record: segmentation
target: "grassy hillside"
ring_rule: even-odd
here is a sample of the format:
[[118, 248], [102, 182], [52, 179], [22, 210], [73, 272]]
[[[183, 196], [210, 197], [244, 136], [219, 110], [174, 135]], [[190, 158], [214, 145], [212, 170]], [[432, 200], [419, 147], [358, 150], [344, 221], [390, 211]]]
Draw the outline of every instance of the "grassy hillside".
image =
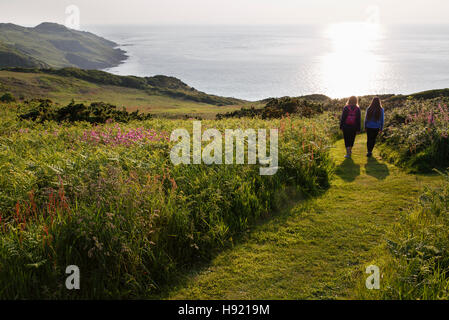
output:
[[35, 67], [48, 67], [48, 65], [29, 56], [17, 50], [13, 47], [0, 42], [0, 67], [7, 66], [12, 66]]
[[12, 24], [0, 24], [0, 67], [53, 67], [57, 68], [64, 67], [76, 67], [88, 69], [101, 69], [118, 65], [122, 61], [126, 59], [124, 51], [116, 48], [117, 44], [88, 32], [77, 31], [69, 29], [64, 26], [53, 23], [43, 23], [33, 28], [27, 28]]
[[[366, 136], [358, 136], [356, 142], [352, 161], [344, 158], [344, 142], [340, 139], [331, 150], [331, 155], [336, 167], [335, 172], [331, 180], [331, 187], [321, 196], [300, 201], [290, 198], [291, 202], [273, 218], [252, 228], [241, 243], [236, 244], [233, 248], [220, 253], [209, 263], [192, 270], [182, 278], [177, 285], [168, 287], [165, 297], [172, 299], [253, 299], [257, 300], [272, 299], [346, 299], [361, 298], [358, 286], [365, 296], [369, 294], [365, 286], [366, 277], [365, 269], [369, 264], [379, 265], [375, 248], [385, 242], [385, 233], [408, 207], [417, 203], [420, 192], [426, 186], [437, 186], [442, 179], [437, 176], [407, 174], [393, 165], [384, 162], [376, 151], [375, 158], [367, 159], [365, 155]], [[385, 269], [381, 268], [383, 274], [390, 275]], [[382, 279], [381, 287], [387, 289]]]
[[[48, 298], [71, 299], [102, 298], [147, 298], [156, 293], [182, 269], [189, 268], [199, 261], [207, 261], [215, 252], [232, 245], [237, 237], [262, 218], [268, 218], [274, 210], [287, 200], [288, 190], [293, 189], [304, 194], [316, 194], [327, 187], [332, 165], [329, 156], [329, 125], [333, 124], [324, 114], [318, 119], [290, 119], [286, 126], [281, 120], [266, 121], [257, 119], [214, 121], [202, 121], [203, 129], [216, 128], [222, 132], [229, 128], [279, 128], [279, 172], [273, 176], [260, 176], [258, 165], [172, 165], [169, 154], [174, 144], [168, 138], [174, 129], [186, 127], [191, 133], [192, 121], [157, 119], [124, 123], [111, 122], [95, 125], [84, 122], [35, 122], [17, 118], [23, 107], [20, 103], [0, 104], [0, 298]], [[75, 292], [64, 289], [66, 263], [78, 265], [82, 271], [81, 290]]]
[[[440, 176], [410, 174], [386, 162], [393, 150], [401, 162], [391, 161], [407, 168], [414, 164], [448, 167], [449, 117], [447, 89], [408, 96], [384, 96], [387, 120], [374, 158], [365, 159], [365, 138], [358, 136], [352, 160], [343, 158], [344, 144], [339, 140], [338, 118], [345, 101], [319, 96], [272, 99], [261, 102], [273, 117], [268, 120], [259, 116], [202, 121], [203, 129], [217, 128], [221, 133], [228, 128], [279, 128], [279, 172], [273, 177], [259, 176], [258, 166], [244, 165], [173, 165], [169, 158], [173, 143], [168, 139], [173, 129], [186, 128], [191, 132], [192, 122], [178, 119], [155, 119], [145, 115], [127, 113], [103, 104], [62, 106], [74, 99], [78, 102], [105, 101], [135, 109], [177, 117], [194, 110], [212, 117], [215, 110], [249, 107], [252, 103], [204, 94], [175, 78], [160, 76], [148, 78], [114, 76], [105, 72], [68, 69], [16, 69], [0, 71], [0, 298], [187, 298], [297, 299], [302, 298], [448, 298], [449, 254], [447, 236], [448, 183], [440, 188]], [[380, 265], [383, 273], [382, 290], [373, 296], [366, 292], [364, 267], [371, 264]], [[81, 291], [71, 292], [64, 289], [65, 267], [73, 263], [82, 269]], [[59, 106], [23, 101], [33, 97], [52, 98]], [[361, 97], [361, 105], [364, 110], [372, 97]]]
[[[173, 166], [169, 159], [169, 152], [173, 145], [167, 139], [172, 129], [185, 127], [190, 131], [193, 122], [182, 120], [154, 119], [142, 121], [95, 123], [20, 120], [19, 116], [27, 106], [17, 102], [0, 103], [0, 292], [0, 298], [58, 298], [62, 299], [101, 298], [183, 298], [258, 299], [423, 298], [447, 297], [447, 218], [448, 188], [436, 189], [442, 180], [439, 176], [409, 174], [382, 159], [377, 149], [372, 159], [365, 158], [365, 138], [357, 137], [353, 160], [343, 159], [344, 146], [341, 140], [330, 148], [338, 130], [338, 117], [328, 112], [309, 118], [290, 117], [267, 120], [245, 118], [202, 122], [204, 128], [279, 128], [280, 171], [273, 178], [258, 175], [258, 166], [242, 165], [223, 166], [217, 165]], [[371, 263], [382, 267], [381, 292], [369, 293], [364, 286], [364, 268]], [[64, 290], [65, 267], [68, 263], [78, 265], [83, 273], [80, 292]], [[424, 211], [403, 217], [412, 219], [398, 225], [399, 232], [388, 233], [392, 226], [411, 206], [418, 204], [418, 196], [426, 185], [433, 189], [419, 198]], [[381, 246], [386, 242], [392, 251], [388, 253]]]
[[196, 116], [206, 118], [214, 118], [216, 113], [233, 111], [245, 106], [259, 105], [236, 99], [220, 97], [206, 94], [188, 86], [176, 78], [159, 76], [145, 78], [116, 76], [105, 72], [92, 70], [82, 70], [73, 68], [59, 69], [47, 69], [43, 70], [14, 68], [0, 71], [0, 92], [12, 92], [15, 97], [23, 100], [38, 99], [49, 99], [61, 105], [67, 105], [73, 98], [76, 102], [89, 103], [101, 101], [120, 106], [124, 106], [130, 111], [138, 110], [161, 116], [171, 117]]

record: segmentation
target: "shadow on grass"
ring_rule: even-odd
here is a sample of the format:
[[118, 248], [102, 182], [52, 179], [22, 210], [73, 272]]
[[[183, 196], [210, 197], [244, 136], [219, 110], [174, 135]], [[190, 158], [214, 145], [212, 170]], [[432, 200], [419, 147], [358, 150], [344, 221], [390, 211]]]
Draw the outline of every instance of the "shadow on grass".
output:
[[353, 182], [360, 174], [360, 165], [356, 164], [352, 159], [346, 159], [337, 167], [336, 172], [336, 174], [343, 180], [347, 182]]
[[379, 180], [385, 180], [390, 174], [388, 167], [386, 164], [378, 162], [374, 157], [369, 157], [368, 160], [367, 164], [365, 166], [366, 174], [370, 176], [374, 177]]
[[233, 239], [232, 244], [228, 244], [220, 248], [213, 249], [209, 257], [200, 258], [194, 263], [181, 267], [171, 275], [171, 279], [156, 289], [153, 293], [150, 294], [145, 298], [153, 300], [160, 300], [171, 299], [171, 295], [181, 289], [187, 287], [192, 279], [208, 269], [215, 258], [228, 250], [233, 250], [234, 247], [244, 244], [249, 240], [254, 231], [259, 230], [270, 223], [274, 223], [281, 227], [288, 219], [292, 217], [292, 209], [298, 206], [301, 201], [301, 206], [294, 213], [300, 214], [310, 208], [310, 203], [318, 197], [326, 193], [329, 189], [323, 189], [313, 194], [306, 194], [297, 187], [287, 186], [283, 193], [279, 194], [281, 200], [278, 205], [273, 211], [262, 216], [258, 219], [245, 231], [239, 232], [233, 235]]

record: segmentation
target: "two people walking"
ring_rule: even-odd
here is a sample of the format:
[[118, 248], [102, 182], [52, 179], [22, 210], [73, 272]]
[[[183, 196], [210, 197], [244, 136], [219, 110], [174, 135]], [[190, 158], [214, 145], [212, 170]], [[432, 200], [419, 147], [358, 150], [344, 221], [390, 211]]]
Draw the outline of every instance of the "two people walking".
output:
[[[344, 107], [340, 122], [340, 128], [343, 132], [346, 150], [347, 151], [345, 158], [351, 158], [356, 135], [361, 132], [361, 111], [359, 106], [357, 97], [354, 96], [349, 98], [346, 106]], [[372, 100], [370, 107], [367, 109], [365, 117], [365, 127], [368, 139], [367, 144], [367, 157], [371, 157], [374, 148], [378, 134], [383, 131], [384, 121], [384, 111], [380, 99], [377, 97]]]

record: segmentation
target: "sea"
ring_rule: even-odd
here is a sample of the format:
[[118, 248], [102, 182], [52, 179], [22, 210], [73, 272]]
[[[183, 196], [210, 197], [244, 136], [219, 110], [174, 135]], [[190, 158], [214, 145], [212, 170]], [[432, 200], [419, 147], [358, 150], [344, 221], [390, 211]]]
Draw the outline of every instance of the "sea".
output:
[[129, 58], [119, 66], [104, 70], [119, 75], [151, 76], [158, 75], [174, 76], [191, 86], [206, 93], [255, 101], [271, 97], [298, 96], [313, 94], [323, 94], [333, 98], [371, 94], [408, 94], [421, 91], [449, 87], [449, 25], [386, 25], [366, 23], [339, 23], [328, 25], [262, 25], [258, 26], [178, 25], [120, 25], [86, 26], [84, 30], [92, 32], [115, 42], [128, 54]]

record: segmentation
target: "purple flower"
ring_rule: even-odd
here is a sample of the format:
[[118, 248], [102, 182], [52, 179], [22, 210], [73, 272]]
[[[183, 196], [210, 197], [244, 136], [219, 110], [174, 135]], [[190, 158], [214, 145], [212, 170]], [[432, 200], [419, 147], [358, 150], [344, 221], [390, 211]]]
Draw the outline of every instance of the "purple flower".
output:
[[156, 142], [162, 140], [169, 140], [168, 136], [166, 132], [161, 132], [159, 133], [152, 129], [147, 130], [141, 127], [134, 129], [122, 130], [122, 128], [116, 124], [113, 129], [109, 128], [103, 128], [97, 127], [91, 130], [85, 131], [82, 136], [82, 141], [94, 144], [98, 144], [100, 143], [108, 145], [122, 145], [129, 146], [135, 143], [142, 142], [140, 143], [152, 142]]

